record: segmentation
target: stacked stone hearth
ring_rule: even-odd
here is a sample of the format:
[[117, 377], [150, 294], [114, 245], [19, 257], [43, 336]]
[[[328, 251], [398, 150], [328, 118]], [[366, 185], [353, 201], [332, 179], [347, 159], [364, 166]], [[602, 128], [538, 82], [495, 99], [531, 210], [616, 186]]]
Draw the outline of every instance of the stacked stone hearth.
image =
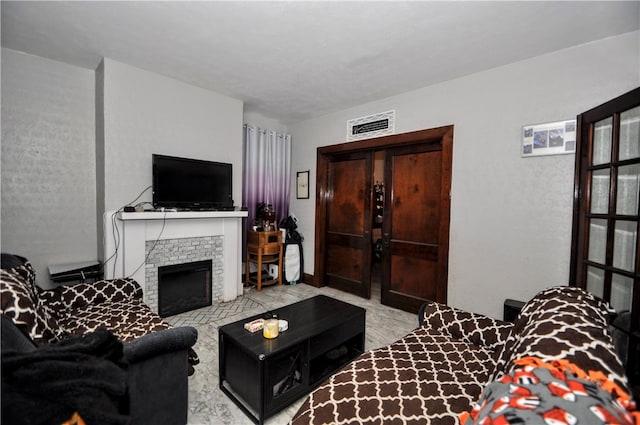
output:
[[174, 265], [206, 260], [212, 260], [211, 286], [212, 300], [213, 304], [223, 302], [224, 268], [224, 236], [205, 236], [203, 237], [193, 237], [145, 241], [145, 266], [146, 270], [145, 277], [145, 288], [144, 299], [153, 311], [158, 312], [158, 267]]

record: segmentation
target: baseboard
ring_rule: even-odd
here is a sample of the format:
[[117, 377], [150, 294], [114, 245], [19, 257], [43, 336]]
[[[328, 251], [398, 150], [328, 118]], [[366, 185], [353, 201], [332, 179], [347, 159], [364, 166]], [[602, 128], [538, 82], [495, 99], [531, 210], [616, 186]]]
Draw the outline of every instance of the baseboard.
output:
[[302, 282], [316, 287], [320, 287], [325, 286], [315, 281], [315, 276], [310, 274], [304, 273]]

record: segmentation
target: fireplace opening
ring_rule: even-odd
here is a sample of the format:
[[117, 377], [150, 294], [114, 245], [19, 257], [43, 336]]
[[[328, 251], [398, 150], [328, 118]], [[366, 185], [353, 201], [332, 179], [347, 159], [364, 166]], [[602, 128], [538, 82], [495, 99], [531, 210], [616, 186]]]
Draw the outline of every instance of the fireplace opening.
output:
[[202, 261], [172, 265], [158, 267], [158, 312], [161, 317], [165, 317], [200, 308], [212, 305], [212, 260]]

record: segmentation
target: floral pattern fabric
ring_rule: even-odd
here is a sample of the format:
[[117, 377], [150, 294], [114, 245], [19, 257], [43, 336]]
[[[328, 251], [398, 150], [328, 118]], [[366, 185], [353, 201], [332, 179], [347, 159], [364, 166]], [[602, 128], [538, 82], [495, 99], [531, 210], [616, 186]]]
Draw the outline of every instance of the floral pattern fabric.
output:
[[481, 397], [470, 413], [461, 415], [461, 424], [466, 425], [514, 424], [567, 425], [639, 425], [640, 417], [635, 411], [635, 405], [626, 392], [600, 372], [586, 372], [570, 362], [561, 360], [547, 363], [538, 358], [530, 357], [515, 361], [515, 368], [509, 373], [485, 387]]

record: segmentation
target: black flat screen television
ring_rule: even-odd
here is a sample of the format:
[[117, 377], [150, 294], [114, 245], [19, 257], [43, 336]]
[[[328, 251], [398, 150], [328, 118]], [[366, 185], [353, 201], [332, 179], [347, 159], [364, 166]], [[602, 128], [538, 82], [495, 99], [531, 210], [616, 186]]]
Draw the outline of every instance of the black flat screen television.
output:
[[232, 188], [232, 164], [154, 154], [152, 158], [153, 190], [153, 205], [155, 209], [166, 208], [174, 208], [182, 210], [226, 210], [233, 209]]

